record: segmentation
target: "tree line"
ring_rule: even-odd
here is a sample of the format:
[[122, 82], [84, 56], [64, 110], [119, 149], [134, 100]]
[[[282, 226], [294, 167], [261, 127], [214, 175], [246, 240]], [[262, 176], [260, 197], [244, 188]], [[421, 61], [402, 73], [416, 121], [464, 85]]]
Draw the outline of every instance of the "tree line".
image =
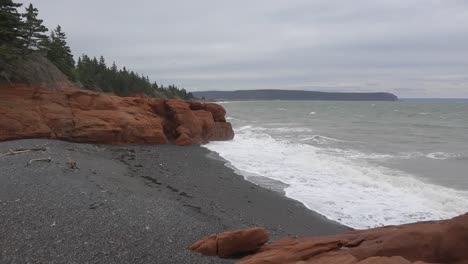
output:
[[83, 55], [78, 58], [75, 69], [75, 74], [82, 87], [86, 89], [92, 89], [99, 88], [99, 91], [106, 92], [112, 92], [119, 95], [149, 95], [154, 97], [171, 98], [190, 99], [194, 98], [192, 94], [184, 89], [180, 89], [173, 84], [165, 87], [161, 84], [159, 85], [155, 82], [151, 82], [148, 76], [141, 75], [124, 67], [119, 70], [114, 61], [109, 67], [102, 55], [98, 60], [96, 57], [91, 58], [87, 55]]
[[113, 93], [120, 96], [137, 95], [165, 98], [194, 99], [193, 94], [174, 85], [165, 86], [151, 81], [148, 77], [134, 72], [123, 67], [119, 70], [114, 61], [109, 67], [102, 55], [99, 59], [82, 54], [75, 63], [75, 61], [70, 48], [67, 43], [67, 38], [66, 34], [59, 25], [48, 34], [49, 29], [43, 25], [43, 20], [38, 17], [39, 11], [30, 3], [23, 14], [17, 10], [23, 5], [12, 0], [0, 0], [0, 59], [11, 61], [27, 58], [31, 53], [40, 53], [50, 61], [72, 81], [85, 89]]

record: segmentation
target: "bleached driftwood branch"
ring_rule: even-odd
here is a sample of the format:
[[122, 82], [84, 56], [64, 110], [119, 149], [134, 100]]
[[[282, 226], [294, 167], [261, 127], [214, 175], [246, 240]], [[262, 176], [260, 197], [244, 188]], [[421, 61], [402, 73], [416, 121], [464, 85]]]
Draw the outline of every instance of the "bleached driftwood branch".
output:
[[10, 150], [10, 151], [0, 155], [1, 156], [8, 156], [21, 154], [30, 152], [35, 151], [45, 151], [48, 149], [43, 147], [42, 147], [40, 148], [22, 149]]
[[45, 158], [31, 159], [32, 160], [28, 161], [27, 166], [31, 165], [33, 162], [40, 161], [49, 162], [49, 164], [52, 160], [50, 157], [49, 158]]

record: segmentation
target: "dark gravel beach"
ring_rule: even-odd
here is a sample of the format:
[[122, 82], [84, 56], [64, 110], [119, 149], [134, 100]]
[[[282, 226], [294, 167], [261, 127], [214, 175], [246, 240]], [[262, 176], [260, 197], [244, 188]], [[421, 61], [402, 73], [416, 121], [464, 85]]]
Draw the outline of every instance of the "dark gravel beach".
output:
[[[274, 239], [286, 235], [315, 235], [334, 234], [348, 229], [330, 221], [277, 192], [268, 190], [246, 181], [224, 165], [222, 160], [210, 158], [214, 154], [200, 146], [180, 147], [169, 145], [147, 146], [112, 146], [70, 143], [59, 141], [31, 139], [0, 143], [0, 152], [5, 153], [12, 149], [44, 147], [48, 150], [0, 157], [0, 263], [230, 263], [234, 261], [205, 257], [191, 252], [186, 248], [193, 242], [207, 235], [228, 230], [265, 225]], [[76, 161], [78, 169], [68, 168], [68, 160]], [[39, 161], [28, 162], [32, 159], [51, 157], [51, 162]]]

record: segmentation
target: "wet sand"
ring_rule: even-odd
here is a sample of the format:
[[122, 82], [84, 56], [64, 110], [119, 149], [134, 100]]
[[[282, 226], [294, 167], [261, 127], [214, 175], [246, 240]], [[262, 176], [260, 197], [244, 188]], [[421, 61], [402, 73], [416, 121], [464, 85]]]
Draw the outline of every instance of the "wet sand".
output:
[[[344, 231], [348, 228], [328, 220], [322, 216], [305, 208], [302, 204], [283, 196], [280, 191], [269, 190], [247, 181], [224, 165], [224, 161], [214, 158], [214, 154], [200, 146], [180, 147], [169, 145], [147, 146], [114, 146], [70, 143], [59, 141], [32, 139], [0, 143], [0, 153], [14, 149], [47, 146], [47, 150], [0, 157], [0, 263], [233, 263], [233, 261], [201, 256], [186, 250], [189, 245], [204, 236], [222, 231], [263, 225], [268, 229], [273, 239], [289, 235], [296, 236], [333, 234]], [[31, 159], [51, 157], [52, 162], [38, 161], [27, 164]], [[76, 161], [78, 169], [72, 169], [66, 164], [70, 160]]]

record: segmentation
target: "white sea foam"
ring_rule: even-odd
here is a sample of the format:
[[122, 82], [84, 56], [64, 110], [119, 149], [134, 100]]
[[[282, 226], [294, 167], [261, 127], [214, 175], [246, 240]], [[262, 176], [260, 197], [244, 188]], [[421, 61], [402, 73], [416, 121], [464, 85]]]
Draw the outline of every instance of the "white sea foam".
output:
[[232, 121], [230, 120], [235, 121], [243, 121], [237, 118], [231, 117], [226, 117], [226, 120]]
[[335, 156], [341, 156], [350, 159], [354, 159], [375, 160], [384, 160], [389, 159], [407, 157], [405, 156], [398, 156], [389, 154], [379, 153], [366, 153], [354, 150], [345, 149], [333, 148], [325, 148], [323, 149], [319, 149], [318, 152]]
[[301, 127], [286, 127], [282, 128], [271, 128], [265, 129], [272, 132], [281, 133], [286, 133], [290, 132], [297, 133], [309, 133], [315, 131], [315, 130], [311, 128]]
[[[366, 153], [358, 151], [346, 149], [332, 148], [323, 149], [323, 151], [332, 154], [337, 154], [348, 158], [355, 159], [377, 160], [400, 159], [409, 159], [422, 157], [439, 160], [445, 160], [455, 158], [461, 158], [462, 156], [461, 154], [453, 153], [439, 152], [427, 153], [427, 154], [420, 152], [404, 152], [396, 154], [374, 153]], [[342, 142], [347, 142], [346, 140]]]
[[302, 202], [309, 208], [346, 225], [356, 228], [364, 228], [392, 224], [399, 224], [423, 220], [446, 219], [468, 211], [468, 192], [456, 190], [424, 182], [410, 175], [383, 167], [366, 163], [364, 159], [355, 159], [342, 155], [333, 155], [321, 148], [310, 145], [277, 140], [262, 131], [251, 126], [245, 126], [236, 130], [236, 138], [231, 141], [210, 143], [205, 147], [216, 152], [238, 169], [247, 173], [265, 176], [285, 183], [289, 185], [285, 190], [287, 196]]
[[431, 159], [441, 160], [454, 159], [463, 157], [464, 156], [460, 153], [456, 153], [438, 152], [425, 153], [421, 152], [406, 152], [404, 153], [400, 153], [396, 155], [393, 156], [393, 158], [405, 159], [418, 158], [423, 157]]
[[254, 131], [259, 132], [264, 132], [279, 133], [283, 134], [292, 133], [310, 133], [316, 130], [313, 130], [315, 129], [304, 127], [276, 127], [268, 128], [270, 127], [257, 126], [247, 125], [239, 128], [238, 130], [242, 132], [248, 130], [252, 132]]
[[309, 115], [315, 115], [317, 113], [315, 112], [310, 112]]
[[319, 135], [313, 135], [309, 137], [302, 138], [301, 141], [305, 141], [312, 142], [316, 144], [327, 144], [331, 142], [349, 142], [347, 141], [338, 139], [330, 137]]
[[452, 153], [440, 152], [432, 152], [434, 153], [429, 153], [425, 155], [428, 158], [442, 160], [444, 160], [452, 158], [457, 158], [461, 156], [462, 155]]

